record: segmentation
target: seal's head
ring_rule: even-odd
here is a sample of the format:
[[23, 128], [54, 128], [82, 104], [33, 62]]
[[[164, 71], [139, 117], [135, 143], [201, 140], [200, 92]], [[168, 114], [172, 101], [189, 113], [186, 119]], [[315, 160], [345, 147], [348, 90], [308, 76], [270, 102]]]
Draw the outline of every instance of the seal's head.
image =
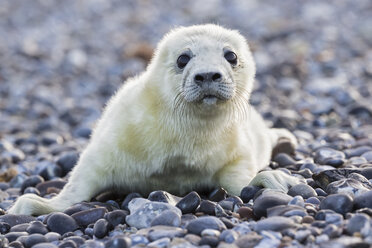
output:
[[163, 80], [162, 85], [164, 99], [174, 102], [173, 107], [188, 111], [205, 116], [220, 115], [224, 110], [235, 111], [228, 107], [235, 107], [242, 109], [247, 103], [252, 87], [255, 70], [255, 66], [247, 43], [243, 36], [234, 30], [229, 30], [219, 26], [211, 24], [177, 28], [168, 33], [160, 43], [150, 67], [158, 66], [152, 70], [160, 74]]

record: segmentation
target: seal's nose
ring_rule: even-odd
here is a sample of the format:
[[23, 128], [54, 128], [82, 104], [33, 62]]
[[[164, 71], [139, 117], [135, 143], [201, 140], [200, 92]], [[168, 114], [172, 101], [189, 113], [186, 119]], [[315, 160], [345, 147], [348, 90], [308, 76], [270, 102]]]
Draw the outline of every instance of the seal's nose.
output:
[[222, 77], [221, 73], [217, 72], [208, 72], [206, 73], [199, 73], [194, 76], [194, 81], [197, 85], [201, 87], [203, 84], [207, 83], [220, 82], [222, 78]]

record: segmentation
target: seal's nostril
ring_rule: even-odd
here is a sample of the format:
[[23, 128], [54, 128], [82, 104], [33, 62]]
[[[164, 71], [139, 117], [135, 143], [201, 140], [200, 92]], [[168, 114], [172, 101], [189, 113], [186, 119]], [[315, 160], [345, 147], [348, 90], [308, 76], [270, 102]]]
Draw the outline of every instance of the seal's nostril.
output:
[[219, 73], [214, 73], [212, 77], [213, 82], [214, 81], [218, 81], [217, 80], [221, 79], [221, 74]]

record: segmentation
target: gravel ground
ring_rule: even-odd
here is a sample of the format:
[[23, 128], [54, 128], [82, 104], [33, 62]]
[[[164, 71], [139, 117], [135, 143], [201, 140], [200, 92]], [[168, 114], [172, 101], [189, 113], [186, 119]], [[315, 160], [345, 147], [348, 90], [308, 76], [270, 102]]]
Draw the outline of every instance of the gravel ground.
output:
[[95, 197], [91, 202], [78, 204], [61, 213], [35, 217], [7, 215], [3, 210], [0, 217], [0, 247], [223, 247], [372, 247], [372, 2], [367, 0], [301, 1], [213, 1], [145, 1], [91, 0], [39, 1], [1, 0], [0, 5], [0, 208], [6, 210], [22, 193], [33, 193], [47, 197], [56, 195], [64, 185], [81, 151], [87, 144], [91, 130], [105, 103], [126, 78], [144, 70], [156, 43], [171, 28], [178, 25], [212, 22], [240, 30], [248, 39], [257, 63], [257, 80], [251, 103], [263, 114], [269, 125], [288, 128], [298, 137], [300, 144], [295, 157], [279, 153], [267, 169], [278, 169], [306, 179], [307, 183], [292, 187], [288, 194], [254, 187], [245, 187], [239, 196], [231, 196], [221, 188], [211, 192], [192, 192], [180, 198], [161, 191], [154, 192], [148, 196], [140, 196], [134, 192], [127, 196], [106, 192]]

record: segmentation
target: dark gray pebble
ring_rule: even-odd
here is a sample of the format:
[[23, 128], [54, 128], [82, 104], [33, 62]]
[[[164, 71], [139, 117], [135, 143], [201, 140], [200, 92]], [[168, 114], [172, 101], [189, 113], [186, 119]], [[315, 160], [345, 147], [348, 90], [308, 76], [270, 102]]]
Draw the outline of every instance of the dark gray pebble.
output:
[[285, 153], [280, 153], [276, 155], [273, 160], [274, 161], [278, 163], [280, 167], [285, 167], [291, 165], [295, 165], [296, 163], [296, 161], [289, 155]]
[[342, 166], [345, 161], [345, 155], [343, 152], [335, 150], [331, 148], [323, 147], [325, 148], [320, 148], [316, 151], [314, 160], [315, 160], [316, 163], [323, 165], [330, 165], [336, 167]]
[[95, 222], [93, 230], [94, 236], [100, 239], [106, 236], [110, 228], [110, 226], [109, 222], [105, 219], [100, 219]]
[[0, 232], [1, 234], [5, 234], [8, 233], [11, 227], [8, 223], [4, 222], [0, 222]]
[[342, 228], [340, 228], [336, 225], [334, 224], [330, 224], [328, 225], [322, 230], [322, 234], [326, 234], [328, 237], [332, 239], [338, 237], [342, 234]]
[[354, 203], [352, 198], [348, 195], [344, 194], [335, 194], [327, 196], [324, 200], [322, 200], [320, 205], [320, 209], [330, 209], [334, 211], [343, 215], [351, 211], [353, 208]]
[[0, 222], [4, 222], [8, 223], [11, 227], [19, 224], [28, 223], [36, 220], [36, 218], [31, 216], [25, 215], [21, 215], [5, 214], [7, 215], [0, 216]]
[[276, 216], [258, 221], [254, 229], [258, 232], [266, 230], [277, 231], [281, 231], [288, 228], [295, 228], [298, 226], [297, 225], [292, 219], [284, 217], [279, 216]]
[[175, 206], [180, 199], [180, 198], [173, 195], [165, 191], [154, 191], [150, 193], [148, 197], [148, 200], [152, 201], [161, 202], [167, 203], [172, 205]]
[[25, 246], [26, 248], [30, 248], [34, 245], [40, 243], [48, 242], [47, 241], [47, 239], [41, 234], [36, 233], [34, 234], [29, 235], [25, 241]]
[[127, 195], [123, 201], [121, 205], [121, 209], [129, 211], [128, 206], [129, 203], [132, 199], [137, 198], [142, 198], [142, 196], [138, 193], [131, 193]]
[[180, 226], [181, 222], [181, 218], [179, 214], [171, 210], [166, 210], [159, 215], [153, 219], [150, 225], [153, 226], [159, 225], [172, 226], [176, 227]]
[[5, 237], [9, 240], [7, 241], [12, 242], [14, 241], [18, 238], [22, 236], [28, 236], [28, 233], [26, 232], [12, 232], [5, 234]]
[[217, 204], [217, 203], [207, 200], [202, 200], [198, 209], [197, 210], [198, 212], [202, 212], [209, 215], [215, 215], [215, 211]]
[[114, 227], [120, 224], [124, 224], [125, 223], [125, 219], [128, 214], [129, 216], [129, 212], [124, 210], [115, 210], [110, 212], [109, 212], [105, 214], [104, 218]]
[[53, 162], [47, 161], [45, 160], [36, 165], [36, 173], [41, 176], [46, 180], [50, 180], [56, 178], [58, 178], [62, 176], [62, 169], [60, 166]]
[[80, 203], [79, 203], [72, 206], [68, 208], [63, 212], [66, 214], [71, 215], [78, 212], [94, 208], [96, 207], [92, 205], [92, 204], [84, 202]]
[[192, 220], [186, 225], [186, 229], [187, 229], [189, 233], [200, 235], [203, 230], [206, 229], [212, 229], [216, 230], [221, 231], [225, 230], [226, 228], [225, 224], [220, 220], [216, 217], [210, 216], [208, 217], [200, 217], [194, 220]]
[[368, 236], [371, 230], [370, 218], [368, 215], [360, 213], [361, 214], [356, 214], [347, 221], [346, 230], [348, 234], [353, 235], [355, 234], [353, 233], [359, 233], [364, 237]]
[[77, 236], [71, 236], [66, 238], [65, 237], [64, 241], [71, 241], [75, 243], [77, 247], [78, 247], [84, 244], [85, 240], [84, 238]]
[[85, 210], [72, 214], [71, 217], [74, 218], [78, 225], [82, 226], [86, 226], [97, 221], [99, 219], [103, 218], [106, 212], [107, 212], [106, 208], [100, 207], [98, 208], [97, 208]]
[[22, 223], [24, 224], [19, 224], [12, 227], [11, 226], [10, 232], [25, 232], [30, 225], [29, 223]]
[[21, 192], [23, 193], [26, 188], [30, 187], [34, 187], [38, 184], [44, 182], [44, 178], [38, 175], [33, 175], [29, 177], [23, 182], [23, 183], [21, 187]]
[[372, 208], [372, 190], [367, 192], [366, 192], [360, 195], [355, 197], [354, 202], [355, 202], [355, 206], [357, 209], [364, 208]]
[[79, 154], [76, 152], [68, 152], [63, 154], [57, 159], [56, 163], [62, 168], [62, 173], [63, 177], [65, 175], [72, 170], [72, 168], [76, 165], [79, 158]]
[[247, 186], [243, 188], [240, 194], [240, 198], [241, 198], [243, 202], [247, 203], [248, 202], [252, 199], [253, 199], [255, 195], [261, 188], [257, 186]]
[[59, 233], [53, 232], [47, 232], [49, 233], [45, 234], [45, 236], [49, 243], [50, 242], [57, 241], [57, 240], [61, 239], [61, 235]]
[[292, 199], [292, 197], [286, 194], [280, 192], [270, 191], [272, 192], [266, 191], [263, 193], [254, 201], [253, 210], [254, 215], [258, 217], [259, 218], [263, 216], [266, 216], [266, 210], [269, 208], [280, 205], [287, 205]]
[[212, 236], [203, 236], [200, 241], [199, 244], [199, 246], [206, 245], [212, 247], [216, 247], [218, 245], [219, 241], [220, 240], [216, 237]]
[[48, 217], [47, 221], [47, 225], [50, 230], [54, 232], [58, 233], [62, 235], [68, 232], [72, 232], [78, 228], [78, 225], [74, 219], [70, 216], [66, 214], [62, 213], [53, 213]]
[[317, 196], [317, 194], [315, 190], [313, 188], [306, 184], [297, 184], [290, 188], [288, 192], [288, 195], [295, 196], [299, 195], [303, 197], [304, 199], [308, 199], [306, 198]]
[[211, 201], [217, 202], [223, 200], [227, 197], [227, 191], [224, 189], [220, 187], [221, 188], [218, 188], [214, 190], [209, 194], [208, 199]]
[[318, 196], [327, 196], [328, 195], [324, 190], [320, 188], [316, 188], [315, 190]]
[[127, 237], [115, 237], [115, 238], [108, 240], [105, 244], [105, 248], [126, 248], [131, 246], [131, 239], [130, 239]]
[[193, 213], [199, 205], [201, 201], [201, 199], [197, 192], [193, 191], [192, 191], [180, 200], [176, 205], [182, 212], [182, 214]]
[[49, 181], [48, 181], [37, 184], [36, 187], [39, 190], [40, 194], [40, 195], [44, 196], [47, 192], [48, 188], [53, 188], [62, 189], [67, 182], [65, 180], [59, 179], [54, 179]]

